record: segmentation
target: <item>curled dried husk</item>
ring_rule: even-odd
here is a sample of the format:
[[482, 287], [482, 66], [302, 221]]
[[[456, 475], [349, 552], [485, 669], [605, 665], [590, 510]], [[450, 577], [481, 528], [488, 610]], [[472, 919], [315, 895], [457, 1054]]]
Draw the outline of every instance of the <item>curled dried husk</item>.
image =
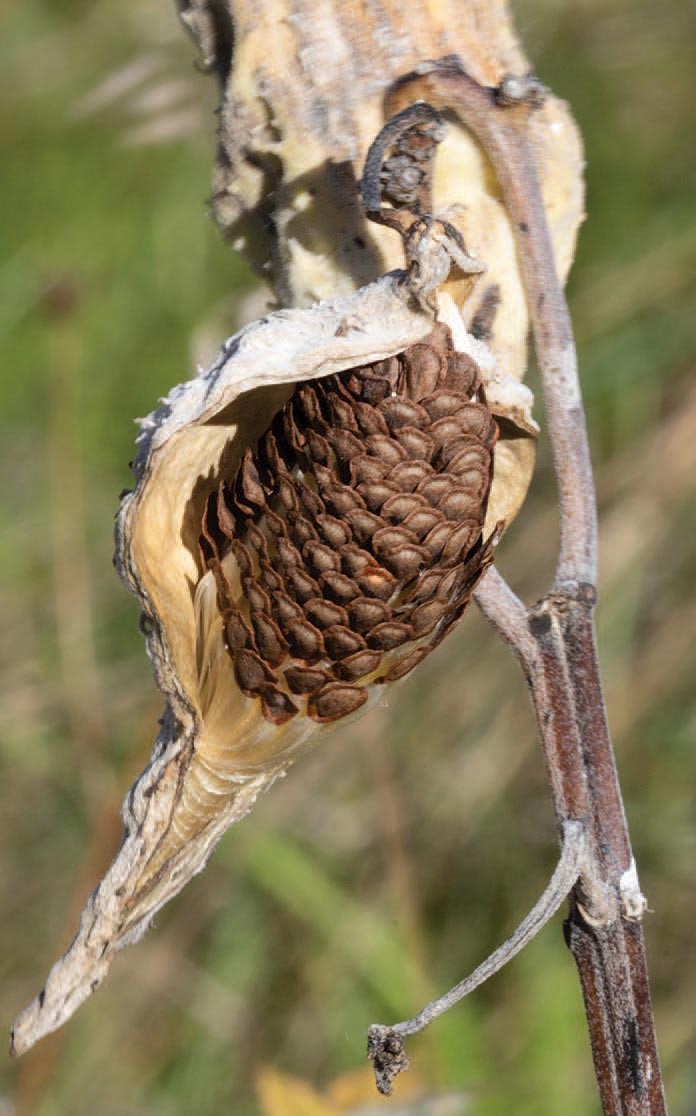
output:
[[[294, 391], [295, 384], [389, 358], [426, 338], [434, 328], [434, 312], [426, 300], [415, 298], [406, 273], [393, 272], [351, 296], [304, 309], [282, 310], [251, 324], [225, 344], [213, 367], [172, 391], [159, 409], [142, 422], [134, 464], [135, 488], [123, 498], [117, 521], [117, 567], [140, 602], [143, 628], [158, 684], [166, 698], [166, 709], [150, 763], [130, 792], [123, 807], [124, 840], [116, 860], [87, 903], [77, 936], [66, 956], [53, 967], [43, 992], [17, 1020], [12, 1038], [17, 1054], [65, 1021], [103, 979], [117, 950], [141, 937], [156, 911], [203, 867], [223, 832], [250, 811], [255, 801], [327, 728], [304, 716], [276, 726], [260, 715], [259, 702], [241, 694], [221, 638], [214, 593], [201, 591], [206, 577], [199, 548], [200, 520], [221, 476], [229, 475], [247, 448], [253, 446]], [[501, 432], [494, 454], [494, 470], [484, 530], [490, 552], [503, 526], [512, 519], [524, 497], [533, 467], [535, 425], [531, 417], [531, 393], [522, 385], [499, 376], [490, 350], [467, 334], [453, 301], [445, 294], [439, 299], [439, 315], [450, 328], [454, 348], [472, 355], [483, 375], [489, 402]], [[374, 685], [371, 704], [381, 688]]]
[[[368, 147], [384, 123], [384, 96], [394, 83], [431, 60], [457, 56], [467, 73], [482, 85], [494, 88], [506, 74], [527, 74], [532, 67], [516, 35], [508, 4], [500, 0], [430, 0], [424, 4], [405, 4], [390, 0], [364, 0], [358, 9], [339, 0], [323, 0], [320, 17], [310, 0], [227, 1], [222, 18], [210, 0], [182, 0], [181, 15], [222, 84], [218, 156], [213, 182], [212, 211], [225, 237], [274, 288], [283, 305], [307, 305], [332, 293], [346, 294], [400, 263], [400, 244], [389, 230], [366, 222], [356, 188]], [[469, 250], [486, 264], [486, 273], [477, 279], [453, 275], [448, 286], [466, 321], [484, 334], [506, 374], [522, 380], [527, 366], [528, 313], [511, 220], [491, 163], [474, 136], [450, 114], [446, 137], [439, 147], [435, 167], [434, 212], [457, 226]], [[582, 151], [579, 133], [566, 104], [551, 94], [529, 123], [558, 272], [567, 275], [583, 210]], [[409, 100], [427, 96], [410, 86]]]

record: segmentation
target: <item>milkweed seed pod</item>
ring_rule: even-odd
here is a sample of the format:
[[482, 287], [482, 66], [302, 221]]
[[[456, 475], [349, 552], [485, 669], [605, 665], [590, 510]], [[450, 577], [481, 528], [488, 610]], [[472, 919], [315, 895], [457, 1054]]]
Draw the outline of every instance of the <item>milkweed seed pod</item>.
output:
[[414, 299], [408, 275], [395, 271], [349, 297], [303, 309], [279, 311], [249, 326], [225, 345], [213, 367], [173, 390], [158, 411], [142, 421], [134, 466], [136, 487], [123, 498], [117, 521], [117, 568], [140, 601], [148, 651], [167, 705], [150, 764], [131, 790], [123, 809], [125, 840], [112, 867], [88, 901], [75, 942], [49, 975], [44, 991], [17, 1021], [12, 1042], [18, 1053], [64, 1021], [103, 979], [117, 950], [141, 937], [155, 912], [201, 869], [226, 828], [249, 812], [258, 795], [334, 725], [373, 704], [421, 661], [455, 624], [492, 557], [494, 544], [524, 498], [533, 466], [535, 431], [528, 388], [499, 376], [486, 346], [467, 335], [448, 297], [441, 298], [439, 323], [424, 299]]
[[[437, 237], [425, 238], [417, 272], [388, 271], [402, 262], [398, 239], [386, 228], [366, 226], [357, 187], [368, 145], [384, 122], [384, 95], [395, 80], [432, 58], [459, 53], [472, 77], [487, 87], [528, 70], [501, 0], [430, 0], [426, 5], [377, 4], [307, 3], [184, 0], [179, 9], [222, 82], [220, 145], [211, 207], [225, 235], [272, 284], [281, 303], [297, 306], [252, 323], [228, 342], [210, 368], [171, 392], [162, 407], [142, 422], [134, 465], [135, 487], [122, 501], [117, 521], [117, 568], [140, 602], [146, 644], [166, 706], [150, 763], [125, 799], [123, 844], [109, 871], [86, 903], [77, 936], [13, 1029], [13, 1051], [20, 1054], [67, 1019], [103, 980], [117, 950], [141, 938], [156, 911], [203, 868], [221, 836], [302, 753], [351, 716], [360, 715], [411, 672], [456, 623], [527, 491], [533, 470], [535, 429], [524, 376], [529, 322], [510, 219], [490, 163], [472, 134], [452, 118], [438, 157], [430, 213], [448, 223], [485, 265], [485, 275], [451, 269]], [[567, 273], [582, 212], [581, 155], [577, 132], [564, 105], [550, 96], [530, 122], [558, 270]]]

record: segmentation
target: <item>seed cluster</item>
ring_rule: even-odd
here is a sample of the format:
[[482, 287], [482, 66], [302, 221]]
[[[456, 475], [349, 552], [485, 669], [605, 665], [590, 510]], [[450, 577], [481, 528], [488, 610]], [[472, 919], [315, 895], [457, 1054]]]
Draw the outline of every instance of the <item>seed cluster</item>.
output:
[[[222, 481], [206, 503], [200, 539], [203, 564], [214, 573], [226, 645], [241, 692], [260, 701], [264, 718], [278, 725], [303, 712], [316, 722], [331, 722], [355, 711], [368, 700], [368, 685], [392, 682], [406, 675], [440, 642], [462, 614], [477, 581], [492, 559], [492, 547], [484, 544], [481, 533], [491, 481], [497, 427], [486, 404], [478, 368], [471, 358], [453, 350], [449, 330], [439, 324], [427, 340], [388, 360], [299, 385], [254, 449], [246, 451], [231, 479]], [[238, 566], [239, 580], [230, 576], [230, 550]]]

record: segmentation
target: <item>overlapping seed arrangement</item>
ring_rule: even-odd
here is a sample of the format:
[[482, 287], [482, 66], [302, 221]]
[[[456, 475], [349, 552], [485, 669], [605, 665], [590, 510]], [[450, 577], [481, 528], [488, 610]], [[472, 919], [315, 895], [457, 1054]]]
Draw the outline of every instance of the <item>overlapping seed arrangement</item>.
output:
[[[453, 351], [449, 329], [439, 324], [427, 340], [391, 359], [300, 385], [253, 450], [246, 451], [234, 475], [223, 481], [208, 500], [199, 537], [203, 563], [214, 575], [226, 646], [241, 693], [258, 700], [265, 720], [278, 726], [301, 714], [320, 724], [335, 721], [359, 709], [368, 698], [368, 685], [392, 682], [406, 675], [439, 643], [459, 618], [492, 554], [481, 538], [498, 429], [486, 404], [478, 368], [469, 356]], [[239, 577], [229, 577], [231, 551]]]

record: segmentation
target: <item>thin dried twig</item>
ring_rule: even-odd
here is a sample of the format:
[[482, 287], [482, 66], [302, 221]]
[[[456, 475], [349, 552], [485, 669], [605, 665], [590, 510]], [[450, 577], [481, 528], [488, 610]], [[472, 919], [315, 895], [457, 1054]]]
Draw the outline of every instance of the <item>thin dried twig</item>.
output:
[[390, 1026], [376, 1024], [371, 1026], [368, 1033], [368, 1055], [373, 1062], [379, 1091], [385, 1095], [391, 1095], [393, 1078], [408, 1066], [403, 1041], [405, 1037], [419, 1032], [493, 976], [520, 952], [536, 935], [558, 910], [585, 867], [587, 848], [585, 828], [581, 822], [568, 821], [564, 825], [561, 857], [549, 883], [538, 901], [510, 937], [470, 974], [441, 997], [429, 1003], [412, 1019]]
[[[658, 1116], [666, 1110], [654, 1031], [641, 922], [646, 903], [639, 889], [604, 706], [595, 642], [593, 612], [596, 599], [597, 529], [596, 501], [570, 315], [557, 273], [528, 125], [530, 117], [544, 96], [537, 79], [506, 77], [496, 90], [481, 86], [463, 71], [457, 58], [428, 64], [400, 82], [388, 102], [390, 112], [419, 97], [438, 109], [452, 109], [479, 140], [497, 174], [514, 228], [542, 379], [547, 424], [558, 485], [561, 530], [558, 563], [553, 587], [540, 603], [527, 610], [496, 571], [490, 571], [476, 592], [480, 608], [520, 660], [529, 686], [546, 755], [559, 832], [572, 820], [587, 826], [588, 854], [586, 865], [572, 893], [565, 935], [579, 970], [596, 1073], [605, 1116]], [[390, 1070], [404, 1068], [403, 1034], [386, 1036]]]

